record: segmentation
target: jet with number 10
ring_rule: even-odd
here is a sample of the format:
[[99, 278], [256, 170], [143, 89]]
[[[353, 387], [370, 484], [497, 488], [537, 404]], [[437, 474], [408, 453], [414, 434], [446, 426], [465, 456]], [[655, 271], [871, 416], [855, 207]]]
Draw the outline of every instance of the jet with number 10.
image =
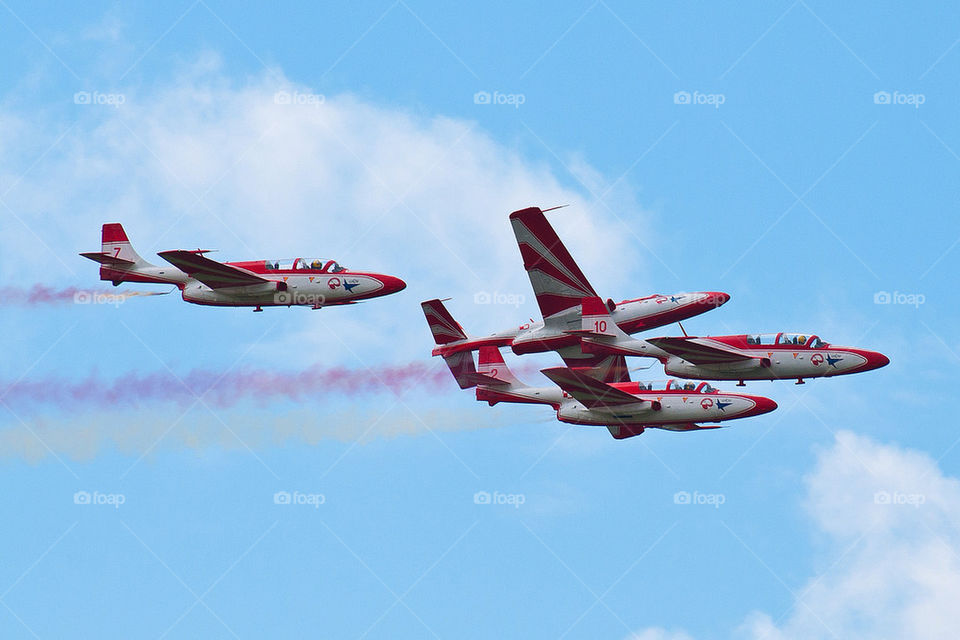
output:
[[[509, 217], [524, 264], [543, 318], [483, 337], [469, 337], [439, 299], [422, 302], [422, 308], [436, 343], [432, 353], [443, 357], [462, 388], [474, 386], [463, 376], [476, 371], [471, 352], [485, 346], [509, 347], [518, 355], [556, 350], [569, 368], [592, 370], [595, 376], [607, 382], [630, 381], [624, 358], [617, 354], [589, 354], [582, 351], [578, 334], [581, 328], [581, 300], [586, 297], [597, 297], [596, 292], [551, 226], [540, 208], [531, 207], [511, 213]], [[713, 309], [727, 302], [731, 296], [721, 292], [698, 292], [648, 296], [616, 302], [609, 298], [604, 303], [612, 322], [627, 334], [648, 330], [692, 317]]]
[[239, 307], [254, 307], [254, 311], [261, 311], [264, 306], [308, 306], [316, 310], [326, 306], [343, 305], [402, 291], [406, 285], [400, 278], [388, 275], [348, 270], [332, 260], [262, 260], [221, 263], [205, 257], [206, 250], [174, 250], [157, 253], [172, 266], [165, 267], [153, 265], [142, 259], [133, 248], [121, 224], [109, 222], [102, 227], [101, 251], [79, 254], [100, 264], [100, 280], [110, 281], [116, 286], [123, 282], [171, 284], [181, 289], [183, 301], [203, 305]]
[[881, 353], [858, 348], [832, 345], [811, 334], [793, 333], [752, 334], [698, 337], [665, 337], [636, 339], [620, 330], [599, 297], [583, 299], [582, 329], [579, 333], [583, 352], [601, 355], [642, 356], [657, 358], [663, 365], [667, 375], [704, 380], [739, 380], [738, 386], [743, 386], [745, 380], [770, 380], [795, 379], [802, 385], [804, 378], [829, 377], [868, 371], [888, 365], [889, 359]]

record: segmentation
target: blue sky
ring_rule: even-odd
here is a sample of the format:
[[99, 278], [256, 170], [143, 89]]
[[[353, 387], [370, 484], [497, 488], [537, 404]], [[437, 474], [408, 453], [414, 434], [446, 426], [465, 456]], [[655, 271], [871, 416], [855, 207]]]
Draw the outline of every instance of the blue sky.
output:
[[[368, 2], [329, 6], [291, 1], [257, 8], [216, 2], [75, 5], [0, 1], [0, 323], [6, 336], [0, 383], [116, 385], [113, 402], [31, 400], [23, 390], [3, 392], [0, 421], [4, 561], [0, 565], [0, 631], [2, 637], [421, 637], [706, 638], [955, 637], [950, 608], [960, 594], [960, 462], [951, 377], [960, 357], [954, 276], [960, 259], [957, 199], [960, 12], [952, 5], [799, 2], [657, 5], [597, 1], [544, 7], [513, 3]], [[733, 295], [728, 305], [684, 324], [691, 334], [798, 330], [889, 354], [893, 363], [880, 371], [805, 385], [753, 383], [747, 389], [776, 399], [778, 411], [705, 434], [653, 433], [618, 443], [603, 430], [562, 426], [543, 407], [480, 406], [447, 377], [405, 378], [399, 393], [320, 389], [294, 398], [252, 394], [215, 403], [209, 396], [140, 397], [137, 376], [182, 380], [262, 370], [290, 377], [340, 367], [354, 375], [430, 364], [431, 341], [418, 302], [442, 296], [467, 330], [482, 335], [538, 314], [505, 216], [515, 208], [571, 204], [550, 217], [598, 291], [618, 299], [688, 290], [722, 290]], [[24, 304], [16, 294], [40, 285], [101, 290], [95, 267], [75, 254], [96, 249], [102, 222], [120, 221], [143, 256], [171, 248], [216, 248], [218, 260], [300, 255], [338, 258], [349, 267], [396, 273], [410, 284], [403, 293], [352, 308], [250, 310], [197, 308], [174, 295], [128, 299], [121, 304]], [[475, 304], [481, 291], [521, 297], [514, 305]], [[474, 504], [479, 491], [511, 496], [519, 505]], [[558, 362], [545, 354], [508, 362], [533, 369]], [[723, 504], [675, 504], [678, 491]], [[274, 504], [283, 491], [320, 504]], [[84, 490], [99, 500], [123, 504], [74, 504]]]

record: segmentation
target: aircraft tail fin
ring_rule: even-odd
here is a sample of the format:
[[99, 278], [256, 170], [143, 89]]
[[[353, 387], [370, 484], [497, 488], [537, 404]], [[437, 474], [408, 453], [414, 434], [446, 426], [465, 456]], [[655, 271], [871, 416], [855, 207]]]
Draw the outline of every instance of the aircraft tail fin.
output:
[[584, 297], [581, 302], [582, 314], [582, 320], [581, 333], [597, 336], [604, 336], [612, 338], [630, 337], [616, 324], [611, 315], [608, 306], [597, 296]]
[[121, 223], [106, 223], [102, 225], [101, 242], [101, 253], [107, 255], [136, 264], [147, 264], [134, 249], [127, 236]]
[[441, 345], [469, 338], [460, 325], [452, 316], [446, 308], [441, 300], [435, 299], [420, 303], [436, 344]]
[[558, 236], [539, 207], [531, 207], [510, 213], [510, 219], [524, 264], [544, 320], [568, 309], [580, 305], [582, 298], [597, 295], [595, 291]]
[[134, 249], [121, 223], [104, 223], [101, 229], [101, 252], [82, 252], [80, 255], [100, 264], [100, 280], [112, 281], [115, 286], [123, 282], [146, 282], [170, 284], [176, 284], [182, 281], [182, 273], [166, 273], [142, 258]]
[[509, 385], [522, 387], [527, 386], [521, 383], [507, 366], [498, 347], [488, 346], [484, 346], [479, 349], [479, 363], [478, 372], [497, 382], [487, 384]]

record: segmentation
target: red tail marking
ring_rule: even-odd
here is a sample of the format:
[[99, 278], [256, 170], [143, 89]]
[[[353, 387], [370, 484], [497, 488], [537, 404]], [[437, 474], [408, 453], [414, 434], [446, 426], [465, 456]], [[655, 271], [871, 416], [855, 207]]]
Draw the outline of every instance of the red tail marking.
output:
[[130, 242], [121, 224], [119, 223], [105, 223], [102, 227], [102, 243]]

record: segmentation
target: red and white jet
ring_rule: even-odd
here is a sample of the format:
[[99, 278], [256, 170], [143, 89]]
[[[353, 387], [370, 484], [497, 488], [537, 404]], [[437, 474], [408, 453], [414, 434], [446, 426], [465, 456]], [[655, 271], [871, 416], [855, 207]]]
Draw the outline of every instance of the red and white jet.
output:
[[488, 402], [492, 406], [500, 402], [551, 405], [560, 421], [573, 424], [606, 426], [614, 438], [621, 439], [639, 435], [648, 427], [676, 431], [695, 431], [719, 428], [717, 424], [697, 424], [704, 421], [716, 422], [765, 414], [777, 408], [775, 401], [764, 397], [718, 391], [707, 383], [681, 382], [670, 380], [663, 383], [626, 382], [622, 383], [605, 383], [584, 372], [564, 367], [549, 368], [541, 371], [559, 387], [530, 387], [519, 381], [507, 367], [497, 347], [486, 346], [479, 348], [479, 372], [468, 375], [477, 383], [476, 400]]
[[825, 377], [863, 372], [886, 366], [890, 360], [881, 353], [858, 348], [832, 345], [809, 333], [782, 333], [694, 337], [667, 337], [636, 339], [621, 331], [599, 298], [584, 298], [581, 338], [583, 352], [598, 354], [653, 357], [660, 360], [667, 375], [704, 380], [739, 380], [738, 386], [743, 386], [745, 380], [764, 380], [797, 379], [797, 384], [802, 384], [804, 378]]
[[222, 263], [204, 257], [205, 250], [182, 250], [164, 251], [157, 254], [173, 266], [163, 267], [146, 262], [134, 250], [120, 223], [103, 224], [101, 251], [79, 254], [100, 264], [100, 279], [118, 285], [122, 282], [173, 284], [181, 290], [183, 300], [196, 304], [219, 306], [253, 306], [255, 311], [262, 311], [262, 306], [309, 306], [316, 309], [326, 306], [349, 304], [398, 292], [406, 288], [404, 281], [394, 276], [348, 270], [332, 260], [306, 260], [302, 258], [287, 260], [262, 260]]
[[[518, 355], [556, 350], [569, 368], [594, 369], [596, 375], [606, 382], [630, 381], [623, 356], [613, 354], [590, 355], [582, 352], [578, 335], [581, 325], [581, 302], [584, 297], [597, 297], [595, 291], [539, 208], [533, 207], [512, 212], [509, 217], [543, 320], [524, 324], [483, 337], [469, 337], [438, 299], [422, 302], [422, 308], [437, 345], [431, 354], [442, 356], [455, 374], [462, 389], [472, 386], [462, 374], [475, 372], [472, 351], [484, 346], [509, 347]], [[608, 299], [605, 304], [612, 322], [627, 334], [659, 327], [704, 313], [727, 302], [730, 296], [721, 292], [698, 292], [650, 296], [618, 302]]]

